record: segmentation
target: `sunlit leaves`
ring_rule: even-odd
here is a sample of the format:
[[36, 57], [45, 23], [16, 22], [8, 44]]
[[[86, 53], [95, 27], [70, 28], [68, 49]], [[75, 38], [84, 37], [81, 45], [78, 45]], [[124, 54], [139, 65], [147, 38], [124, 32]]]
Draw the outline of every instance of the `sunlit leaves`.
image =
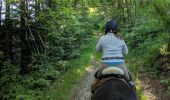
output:
[[170, 15], [169, 17], [170, 11], [170, 1], [166, 1], [162, 2], [161, 0], [155, 0], [154, 5], [157, 11], [160, 15], [167, 25], [169, 25], [170, 23]]

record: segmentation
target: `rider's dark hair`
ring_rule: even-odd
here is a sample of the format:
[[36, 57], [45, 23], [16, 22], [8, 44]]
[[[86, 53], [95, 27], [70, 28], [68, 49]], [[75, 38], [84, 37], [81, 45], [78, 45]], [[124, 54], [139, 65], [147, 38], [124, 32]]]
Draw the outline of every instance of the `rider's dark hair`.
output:
[[120, 39], [124, 39], [123, 38], [120, 34], [117, 34], [118, 30], [117, 26], [118, 28], [117, 23], [115, 20], [110, 20], [106, 22], [105, 30], [105, 34], [110, 33], [108, 32], [115, 34], [116, 37]]
[[112, 33], [117, 34], [117, 22], [114, 20], [110, 20], [106, 22], [105, 30], [105, 34], [106, 34], [110, 32], [114, 32]]

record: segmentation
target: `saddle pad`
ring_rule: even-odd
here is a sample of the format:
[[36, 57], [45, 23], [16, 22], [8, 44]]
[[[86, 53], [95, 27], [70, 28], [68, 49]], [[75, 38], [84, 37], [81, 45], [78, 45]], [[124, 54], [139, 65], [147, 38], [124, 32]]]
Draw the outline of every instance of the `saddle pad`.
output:
[[107, 67], [109, 68], [105, 68], [102, 72], [102, 75], [115, 74], [121, 75], [124, 76], [124, 71], [121, 69], [117, 67]]

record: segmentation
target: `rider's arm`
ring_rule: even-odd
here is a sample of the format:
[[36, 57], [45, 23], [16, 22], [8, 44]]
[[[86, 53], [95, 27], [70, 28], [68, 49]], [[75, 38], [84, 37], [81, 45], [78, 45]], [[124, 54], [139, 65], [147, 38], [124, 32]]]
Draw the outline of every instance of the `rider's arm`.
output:
[[123, 46], [122, 51], [123, 55], [129, 54], [128, 53], [128, 49], [126, 44], [123, 40]]
[[102, 50], [101, 42], [101, 38], [100, 38], [96, 46], [96, 51], [98, 52]]

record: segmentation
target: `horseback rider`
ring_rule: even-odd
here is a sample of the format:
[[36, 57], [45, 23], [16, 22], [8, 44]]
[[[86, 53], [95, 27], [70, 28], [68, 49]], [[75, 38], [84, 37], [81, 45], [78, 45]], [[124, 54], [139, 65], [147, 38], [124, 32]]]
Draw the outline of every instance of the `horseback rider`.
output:
[[125, 64], [124, 56], [127, 54], [128, 54], [128, 49], [126, 44], [122, 37], [117, 34], [117, 22], [114, 20], [110, 20], [106, 22], [105, 33], [106, 34], [101, 37], [100, 38], [96, 46], [96, 50], [97, 52], [102, 51], [102, 64], [107, 65], [107, 67], [117, 67], [123, 70], [124, 72], [124, 76], [129, 85], [133, 88], [134, 88], [134, 83], [132, 81], [131, 75], [129, 73], [128, 69]]

